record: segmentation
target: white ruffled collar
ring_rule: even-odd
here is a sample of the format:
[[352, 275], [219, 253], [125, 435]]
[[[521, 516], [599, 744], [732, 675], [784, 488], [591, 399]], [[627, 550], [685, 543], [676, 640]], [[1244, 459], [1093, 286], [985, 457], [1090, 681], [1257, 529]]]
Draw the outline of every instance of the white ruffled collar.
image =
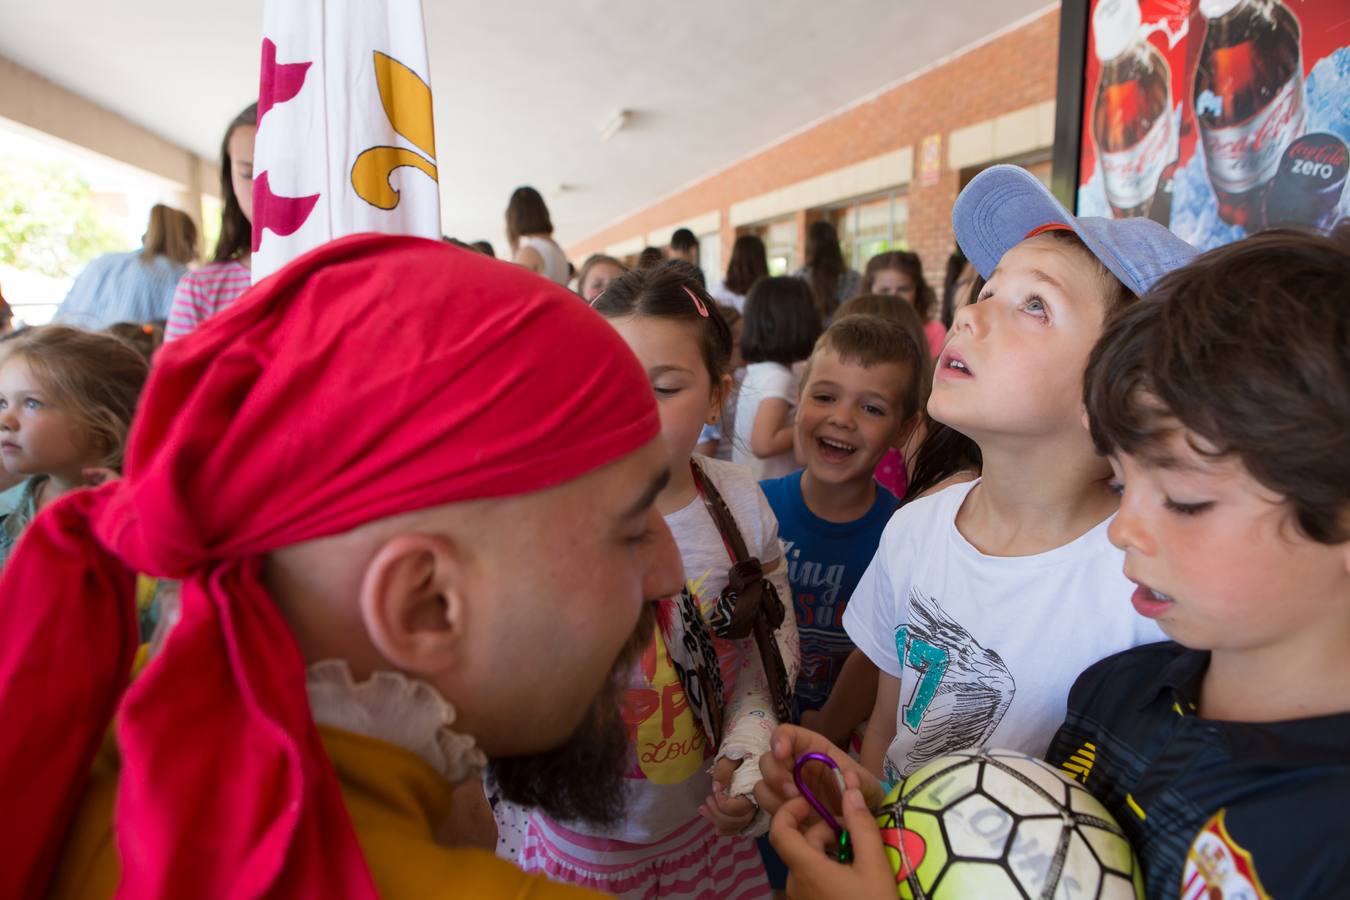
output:
[[416, 754], [453, 784], [478, 776], [487, 762], [485, 754], [477, 747], [473, 737], [455, 732], [450, 727], [457, 716], [452, 706], [429, 684], [393, 671], [379, 671], [363, 682], [356, 683], [347, 664], [344, 660], [325, 660], [308, 666], [306, 684], [313, 718], [317, 723], [388, 742]]

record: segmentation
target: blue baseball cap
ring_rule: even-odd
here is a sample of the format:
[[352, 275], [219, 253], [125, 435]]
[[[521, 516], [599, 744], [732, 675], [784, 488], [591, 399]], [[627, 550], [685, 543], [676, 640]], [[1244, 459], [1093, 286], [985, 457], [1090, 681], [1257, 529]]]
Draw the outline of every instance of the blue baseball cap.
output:
[[1100, 262], [1136, 295], [1144, 295], [1161, 276], [1190, 262], [1197, 254], [1196, 249], [1156, 221], [1140, 217], [1119, 219], [1073, 216], [1034, 175], [1019, 166], [995, 165], [979, 173], [959, 195], [953, 208], [952, 222], [958, 244], [979, 273], [987, 279], [1007, 251], [1033, 235], [1048, 228], [1063, 227], [1075, 232]]

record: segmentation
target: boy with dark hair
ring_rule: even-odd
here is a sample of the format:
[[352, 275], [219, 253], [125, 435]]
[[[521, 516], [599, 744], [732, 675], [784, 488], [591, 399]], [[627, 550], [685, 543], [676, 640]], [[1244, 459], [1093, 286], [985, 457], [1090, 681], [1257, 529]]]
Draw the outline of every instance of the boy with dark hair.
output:
[[1132, 604], [1176, 641], [1137, 647], [1099, 662], [1080, 675], [1048, 757], [1100, 797], [1130, 835], [1143, 864], [1149, 897], [1344, 897], [1350, 877], [1345, 815], [1350, 799], [1350, 309], [1350, 240], [1272, 231], [1211, 252], [1160, 282], [1150, 296], [1113, 320], [1091, 356], [1084, 380], [1092, 440], [1110, 460], [1123, 499], [1109, 536], [1125, 553], [1125, 574], [1136, 583]]
[[681, 259], [694, 265], [698, 266], [699, 250], [699, 244], [697, 238], [689, 228], [679, 228], [672, 235], [669, 246], [669, 256], [673, 259]]

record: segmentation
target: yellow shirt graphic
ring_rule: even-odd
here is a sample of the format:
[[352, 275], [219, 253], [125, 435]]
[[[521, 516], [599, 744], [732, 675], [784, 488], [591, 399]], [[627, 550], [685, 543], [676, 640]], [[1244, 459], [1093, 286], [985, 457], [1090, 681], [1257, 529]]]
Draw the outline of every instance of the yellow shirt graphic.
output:
[[630, 689], [624, 697], [624, 717], [634, 738], [637, 763], [643, 775], [652, 783], [665, 785], [681, 783], [700, 770], [708, 753], [707, 740], [689, 708], [687, 697], [670, 657], [659, 627], [654, 630], [654, 638], [642, 655], [640, 669], [644, 686]]

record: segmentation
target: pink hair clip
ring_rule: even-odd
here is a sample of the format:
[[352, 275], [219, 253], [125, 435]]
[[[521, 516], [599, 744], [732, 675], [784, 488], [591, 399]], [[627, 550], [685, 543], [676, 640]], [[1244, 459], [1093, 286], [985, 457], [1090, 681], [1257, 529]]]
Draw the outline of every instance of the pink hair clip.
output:
[[709, 318], [709, 312], [706, 306], [691, 288], [685, 285], [683, 289], [693, 302], [697, 310], [701, 317], [705, 318]]

